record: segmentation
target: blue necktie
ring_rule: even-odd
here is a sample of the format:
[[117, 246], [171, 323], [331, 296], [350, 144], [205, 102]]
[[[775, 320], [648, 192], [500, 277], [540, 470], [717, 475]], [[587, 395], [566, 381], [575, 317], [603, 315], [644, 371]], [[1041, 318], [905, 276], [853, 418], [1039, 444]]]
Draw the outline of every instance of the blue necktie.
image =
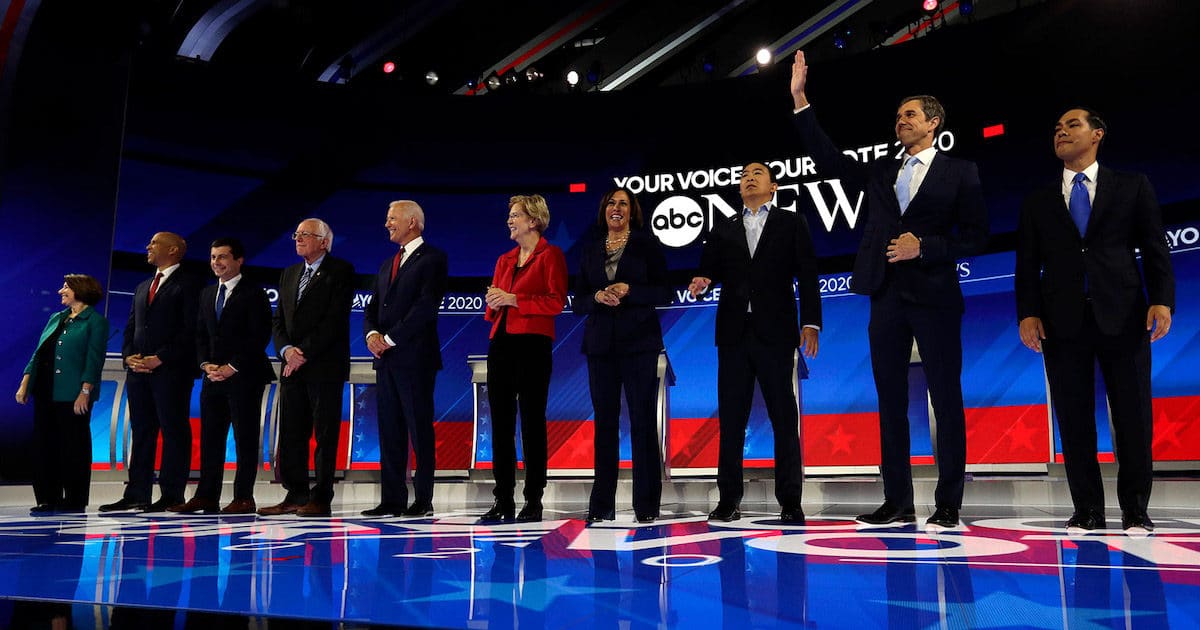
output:
[[1088, 191], [1084, 182], [1088, 180], [1084, 173], [1077, 173], [1073, 180], [1073, 185], [1069, 199], [1069, 208], [1070, 214], [1081, 235], [1085, 235], [1091, 209]]
[[913, 177], [913, 172], [914, 166], [920, 161], [915, 155], [906, 160], [904, 165], [897, 180], [896, 187], [896, 192], [901, 214], [904, 214], [910, 202], [910, 188]]
[[220, 320], [226, 300], [226, 286], [224, 283], [220, 283], [216, 299], [215, 310], [216, 317], [218, 321]]

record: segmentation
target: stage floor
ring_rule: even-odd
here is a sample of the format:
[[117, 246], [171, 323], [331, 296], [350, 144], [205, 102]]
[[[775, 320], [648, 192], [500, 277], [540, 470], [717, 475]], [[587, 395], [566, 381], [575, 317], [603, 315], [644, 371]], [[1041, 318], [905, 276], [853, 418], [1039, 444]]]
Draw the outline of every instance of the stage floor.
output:
[[1200, 509], [1151, 512], [1159, 527], [1152, 537], [1132, 538], [1119, 531], [1119, 518], [1110, 511], [1108, 531], [1069, 537], [1061, 527], [1069, 509], [979, 508], [965, 514], [963, 527], [934, 535], [915, 525], [865, 528], [850, 520], [863, 505], [810, 506], [807, 527], [782, 526], [764, 504], [732, 524], [707, 522], [703, 507], [668, 506], [661, 520], [649, 526], [634, 523], [631, 512], [619, 513], [616, 521], [587, 525], [581, 512], [547, 511], [545, 523], [477, 526], [475, 507], [421, 519], [358, 517], [365, 505], [344, 505], [334, 517], [321, 519], [122, 514], [30, 518], [26, 508], [0, 507], [0, 599], [0, 626], [13, 617], [14, 599], [73, 603], [75, 628], [108, 628], [124, 610], [167, 609], [168, 627], [194, 627], [180, 620], [207, 612], [228, 613], [257, 627], [283, 627], [291, 620], [342, 621], [347, 628], [380, 625], [462, 628], [875, 628], [1175, 628], [1200, 626]]

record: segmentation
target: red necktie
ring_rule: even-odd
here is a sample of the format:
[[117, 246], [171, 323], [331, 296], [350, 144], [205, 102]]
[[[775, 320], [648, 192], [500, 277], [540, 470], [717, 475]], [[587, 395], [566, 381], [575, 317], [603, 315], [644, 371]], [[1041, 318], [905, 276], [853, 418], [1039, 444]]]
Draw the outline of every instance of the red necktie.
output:
[[151, 285], [149, 289], [148, 298], [148, 304], [152, 304], [158, 289], [163, 274], [160, 272], [155, 276]]
[[388, 282], [393, 282], [397, 274], [400, 263], [405, 251], [403, 247], [401, 247], [395, 256], [392, 263], [391, 271], [391, 275]]

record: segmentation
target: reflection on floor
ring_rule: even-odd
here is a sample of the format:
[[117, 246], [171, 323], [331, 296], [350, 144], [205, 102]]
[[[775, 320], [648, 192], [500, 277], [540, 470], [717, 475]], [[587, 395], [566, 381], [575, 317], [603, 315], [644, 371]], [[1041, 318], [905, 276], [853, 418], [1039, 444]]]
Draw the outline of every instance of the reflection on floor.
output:
[[1156, 628], [1200, 626], [1200, 511], [1153, 512], [1159, 529], [1149, 538], [1127, 537], [1110, 514], [1109, 530], [1069, 537], [1062, 528], [1064, 515], [1019, 508], [966, 515], [960, 528], [933, 534], [913, 525], [865, 528], [849, 520], [859, 506], [810, 507], [807, 527], [783, 526], [771, 512], [748, 512], [736, 523], [708, 523], [700, 505], [693, 511], [676, 506], [655, 524], [640, 525], [624, 512], [616, 520], [588, 526], [580, 513], [547, 512], [545, 523], [482, 526], [466, 511], [415, 519], [358, 517], [361, 507], [322, 519], [158, 515], [71, 515], [31, 518], [23, 508], [0, 507], [0, 626], [18, 626], [48, 609], [16, 602], [23, 599], [70, 605], [76, 628], [290, 627], [288, 620], [312, 620], [323, 628], [389, 625], [473, 628], [787, 628]]

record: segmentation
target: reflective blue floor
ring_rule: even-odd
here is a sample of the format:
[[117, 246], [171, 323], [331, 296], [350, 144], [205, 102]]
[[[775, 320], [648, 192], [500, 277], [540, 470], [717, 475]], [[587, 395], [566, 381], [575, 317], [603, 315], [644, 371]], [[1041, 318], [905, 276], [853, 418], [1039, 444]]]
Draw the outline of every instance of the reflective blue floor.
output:
[[[701, 512], [678, 511], [652, 525], [637, 525], [630, 514], [619, 514], [617, 521], [588, 526], [577, 512], [535, 525], [480, 526], [466, 513], [422, 519], [339, 517], [320, 519], [154, 515], [29, 517], [24, 509], [0, 507], [0, 599], [222, 612], [277, 621], [281, 618], [457, 628], [865, 628], [1200, 628], [1200, 514], [1153, 514], [1159, 526], [1153, 537], [1131, 538], [1116, 529], [1080, 536], [1066, 536], [1061, 521], [1046, 514], [965, 519], [966, 526], [932, 535], [913, 525], [864, 529], [849, 519], [853, 506], [810, 517], [807, 527], [783, 527], [769, 513], [747, 513], [743, 520], [728, 524], [708, 523]], [[106, 614], [75, 621], [75, 627], [106, 627]]]

